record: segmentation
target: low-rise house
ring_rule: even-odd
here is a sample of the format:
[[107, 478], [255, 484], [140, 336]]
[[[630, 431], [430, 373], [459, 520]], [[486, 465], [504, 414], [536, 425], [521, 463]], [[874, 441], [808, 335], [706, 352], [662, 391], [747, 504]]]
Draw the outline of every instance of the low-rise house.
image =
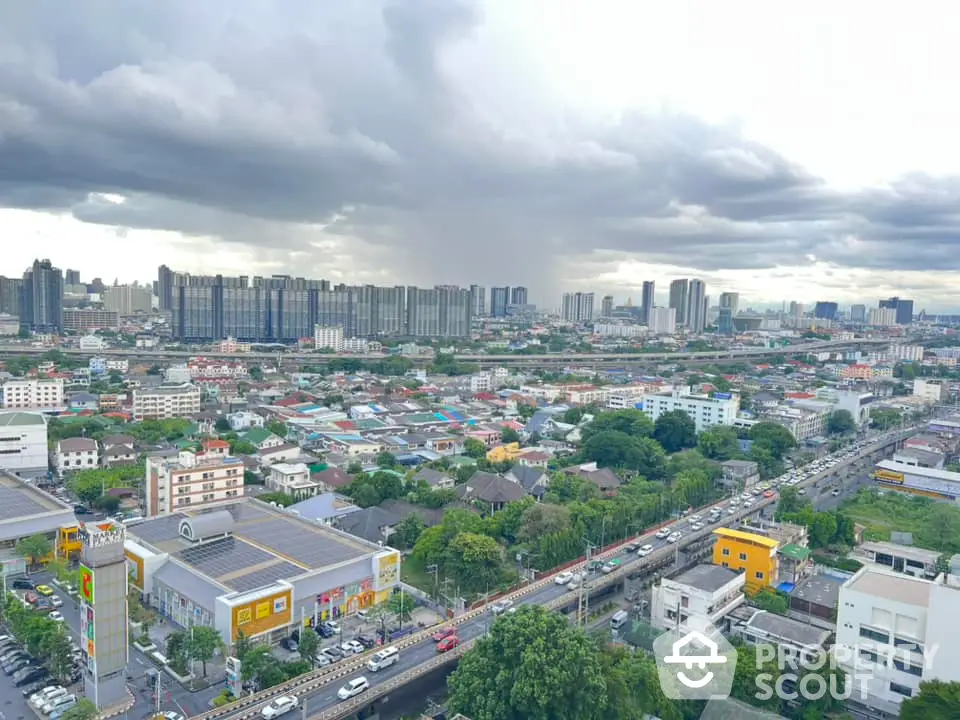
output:
[[455, 484], [454, 478], [444, 472], [428, 468], [423, 468], [416, 473], [412, 479], [414, 483], [425, 482], [432, 488], [437, 489], [446, 489], [453, 488]]
[[266, 451], [287, 444], [285, 440], [261, 426], [255, 426], [240, 434], [239, 438], [254, 445], [258, 451]]
[[517, 464], [504, 474], [505, 478], [520, 485], [525, 490], [528, 495], [540, 500], [547, 491], [550, 480], [548, 473], [543, 468]]
[[68, 407], [73, 410], [90, 410], [95, 411], [99, 409], [99, 396], [86, 392], [77, 392], [70, 394], [68, 402]]
[[346, 473], [344, 469], [337, 467], [328, 466], [326, 469], [317, 471], [311, 473], [311, 480], [317, 483], [322, 487], [323, 491], [334, 491], [342, 489], [352, 482], [352, 477]]
[[99, 460], [98, 445], [94, 439], [81, 437], [79, 438], [70, 438], [58, 441], [55, 452], [57, 468], [60, 473], [67, 471], [77, 471], [87, 469], [97, 469]]
[[747, 489], [756, 484], [760, 479], [758, 463], [753, 461], [735, 460], [729, 460], [721, 463], [722, 477], [722, 481], [725, 486]]
[[309, 467], [303, 463], [288, 463], [280, 462], [269, 465], [269, 470], [266, 480], [266, 487], [275, 492], [281, 492], [294, 498], [301, 499], [319, 494], [324, 490], [323, 485], [312, 478]]
[[460, 498], [466, 502], [481, 502], [491, 514], [502, 509], [509, 503], [520, 500], [528, 494], [519, 484], [502, 476], [478, 470], [465, 484], [459, 486], [458, 491]]
[[135, 438], [128, 435], [112, 435], [103, 437], [101, 441], [100, 463], [104, 467], [113, 467], [138, 463], [139, 456], [137, 451]]
[[259, 451], [257, 456], [262, 465], [270, 465], [280, 462], [287, 462], [295, 459], [299, 457], [301, 453], [299, 446], [292, 444], [282, 444]]
[[226, 418], [229, 423], [232, 430], [238, 433], [253, 428], [262, 428], [264, 424], [264, 418], [259, 414], [245, 410], [241, 410], [227, 415]]
[[597, 486], [600, 491], [605, 494], [614, 494], [624, 482], [610, 468], [598, 468], [595, 462], [583, 465], [563, 469], [565, 472], [579, 476]]
[[549, 453], [533, 448], [524, 451], [516, 457], [516, 462], [521, 465], [542, 468], [546, 468], [552, 457]]

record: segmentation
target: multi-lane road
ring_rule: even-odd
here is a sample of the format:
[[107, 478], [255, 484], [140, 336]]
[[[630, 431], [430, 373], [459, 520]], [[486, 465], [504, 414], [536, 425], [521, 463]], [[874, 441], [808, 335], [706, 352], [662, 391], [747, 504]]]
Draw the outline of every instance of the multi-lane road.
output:
[[[267, 700], [285, 692], [294, 692], [306, 707], [305, 715], [320, 720], [332, 720], [343, 717], [406, 681], [421, 668], [425, 671], [435, 664], [456, 658], [485, 633], [495, 618], [489, 610], [482, 608], [452, 621], [463, 644], [445, 658], [439, 657], [435, 645], [426, 633], [394, 643], [400, 648], [400, 660], [392, 666], [375, 674], [365, 669], [366, 655], [347, 660], [285, 685], [265, 691], [236, 705], [204, 714], [208, 720], [245, 720], [256, 717]], [[775, 504], [778, 498], [757, 497], [749, 508], [737, 503], [733, 514], [727, 513], [731, 502], [727, 500], [715, 504], [723, 511], [719, 519], [710, 525], [708, 517], [710, 507], [698, 510], [706, 527], [691, 532], [690, 522], [683, 518], [668, 526], [683, 533], [681, 540], [675, 544], [656, 538], [656, 528], [634, 539], [652, 545], [655, 549], [645, 557], [625, 552], [622, 545], [598, 555], [596, 559], [620, 558], [620, 568], [608, 575], [591, 573], [587, 588], [594, 592], [605, 586], [622, 581], [626, 576], [643, 574], [645, 567], [659, 566], [680, 548], [701, 541], [720, 525], [737, 525], [744, 517], [754, 516]], [[846, 477], [851, 466], [857, 467], [873, 454], [891, 447], [901, 435], [888, 433], [873, 440], [850, 457], [842, 458], [843, 451], [834, 455], [840, 459], [834, 467], [826, 468], [801, 480], [796, 487], [809, 489], [828, 486], [831, 477]], [[546, 578], [510, 595], [516, 606], [533, 604], [557, 607], [576, 602], [576, 593]], [[340, 701], [336, 692], [344, 683], [362, 675], [368, 679], [371, 689], [354, 700]], [[583, 563], [570, 569], [581, 572], [585, 569]]]
[[[507, 365], [513, 364], [643, 363], [669, 361], [700, 361], [779, 356], [856, 346], [880, 346], [889, 344], [889, 340], [860, 338], [846, 341], [821, 341], [770, 348], [753, 348], [690, 352], [644, 353], [605, 353], [591, 354], [565, 353], [534, 355], [511, 354], [505, 355], [479, 354], [458, 354], [451, 356], [458, 362]], [[113, 348], [93, 351], [76, 348], [56, 348], [66, 355], [120, 357], [146, 361], [183, 360], [198, 356], [223, 359], [315, 365], [334, 359], [345, 359], [370, 362], [384, 359], [389, 356], [362, 354], [343, 354], [333, 355], [293, 352], [279, 349], [275, 352], [224, 353], [217, 350], [157, 350]], [[45, 350], [27, 343], [17, 344], [0, 344], [0, 357], [22, 355], [34, 355]], [[434, 358], [426, 356], [408, 358], [415, 362], [433, 362]]]

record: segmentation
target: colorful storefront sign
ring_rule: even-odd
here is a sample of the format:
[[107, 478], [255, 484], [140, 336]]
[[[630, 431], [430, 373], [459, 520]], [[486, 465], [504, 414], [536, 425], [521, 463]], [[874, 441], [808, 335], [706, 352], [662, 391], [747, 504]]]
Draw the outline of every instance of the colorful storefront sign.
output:
[[276, 594], [232, 607], [232, 639], [236, 638], [237, 633], [241, 631], [248, 637], [252, 637], [286, 625], [290, 624], [292, 617], [291, 609], [292, 605], [291, 590], [284, 590]]
[[80, 567], [80, 595], [82, 600], [89, 605], [94, 605], [94, 578], [92, 570], [81, 564]]

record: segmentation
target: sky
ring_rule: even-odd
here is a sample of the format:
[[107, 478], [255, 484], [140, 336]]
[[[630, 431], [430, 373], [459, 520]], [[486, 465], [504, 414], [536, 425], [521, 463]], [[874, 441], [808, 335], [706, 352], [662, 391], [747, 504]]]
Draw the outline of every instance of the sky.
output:
[[806, 2], [799, 14], [767, 2], [580, 0], [373, 0], [339, 3], [292, 3], [281, 0], [91, 0], [83, 4], [36, 0], [5, 7], [0, 40], [0, 274], [19, 275], [36, 256], [108, 281], [154, 280], [159, 264], [194, 273], [287, 274], [349, 283], [525, 285], [540, 306], [556, 307], [563, 291], [590, 291], [638, 300], [643, 280], [656, 280], [660, 302], [674, 277], [700, 277], [712, 295], [739, 290], [742, 307], [833, 299], [844, 305], [898, 295], [915, 299], [917, 310], [960, 311], [952, 289], [960, 266], [960, 146], [954, 139], [960, 118], [953, 74], [960, 61], [960, 15], [936, 0], [899, 4]]

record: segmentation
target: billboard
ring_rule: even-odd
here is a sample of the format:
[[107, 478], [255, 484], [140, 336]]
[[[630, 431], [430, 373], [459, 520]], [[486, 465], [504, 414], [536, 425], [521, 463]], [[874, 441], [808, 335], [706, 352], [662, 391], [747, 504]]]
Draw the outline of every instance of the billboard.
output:
[[83, 601], [89, 605], [94, 605], [94, 580], [93, 571], [81, 563], [80, 568], [80, 596]]
[[728, 392], [713, 392], [713, 399], [724, 400], [732, 400], [732, 394]]
[[396, 551], [391, 551], [374, 556], [374, 570], [375, 590], [379, 592], [390, 589], [398, 584], [400, 580], [400, 554]]
[[144, 560], [140, 557], [129, 550], [125, 550], [125, 555], [127, 562], [127, 567], [129, 576], [131, 583], [139, 589], [143, 591], [144, 565]]
[[266, 597], [239, 604], [233, 607], [231, 629], [232, 639], [236, 638], [238, 632], [243, 632], [245, 636], [250, 637], [290, 624], [292, 617], [292, 603], [291, 590], [287, 589]]
[[234, 657], [226, 657], [226, 684], [229, 691], [235, 698], [239, 698], [243, 695], [242, 680], [242, 664], [240, 660]]
[[900, 483], [904, 483], [904, 475], [901, 473], [893, 472], [888, 470], [880, 469], [874, 473], [874, 479], [880, 481]]

